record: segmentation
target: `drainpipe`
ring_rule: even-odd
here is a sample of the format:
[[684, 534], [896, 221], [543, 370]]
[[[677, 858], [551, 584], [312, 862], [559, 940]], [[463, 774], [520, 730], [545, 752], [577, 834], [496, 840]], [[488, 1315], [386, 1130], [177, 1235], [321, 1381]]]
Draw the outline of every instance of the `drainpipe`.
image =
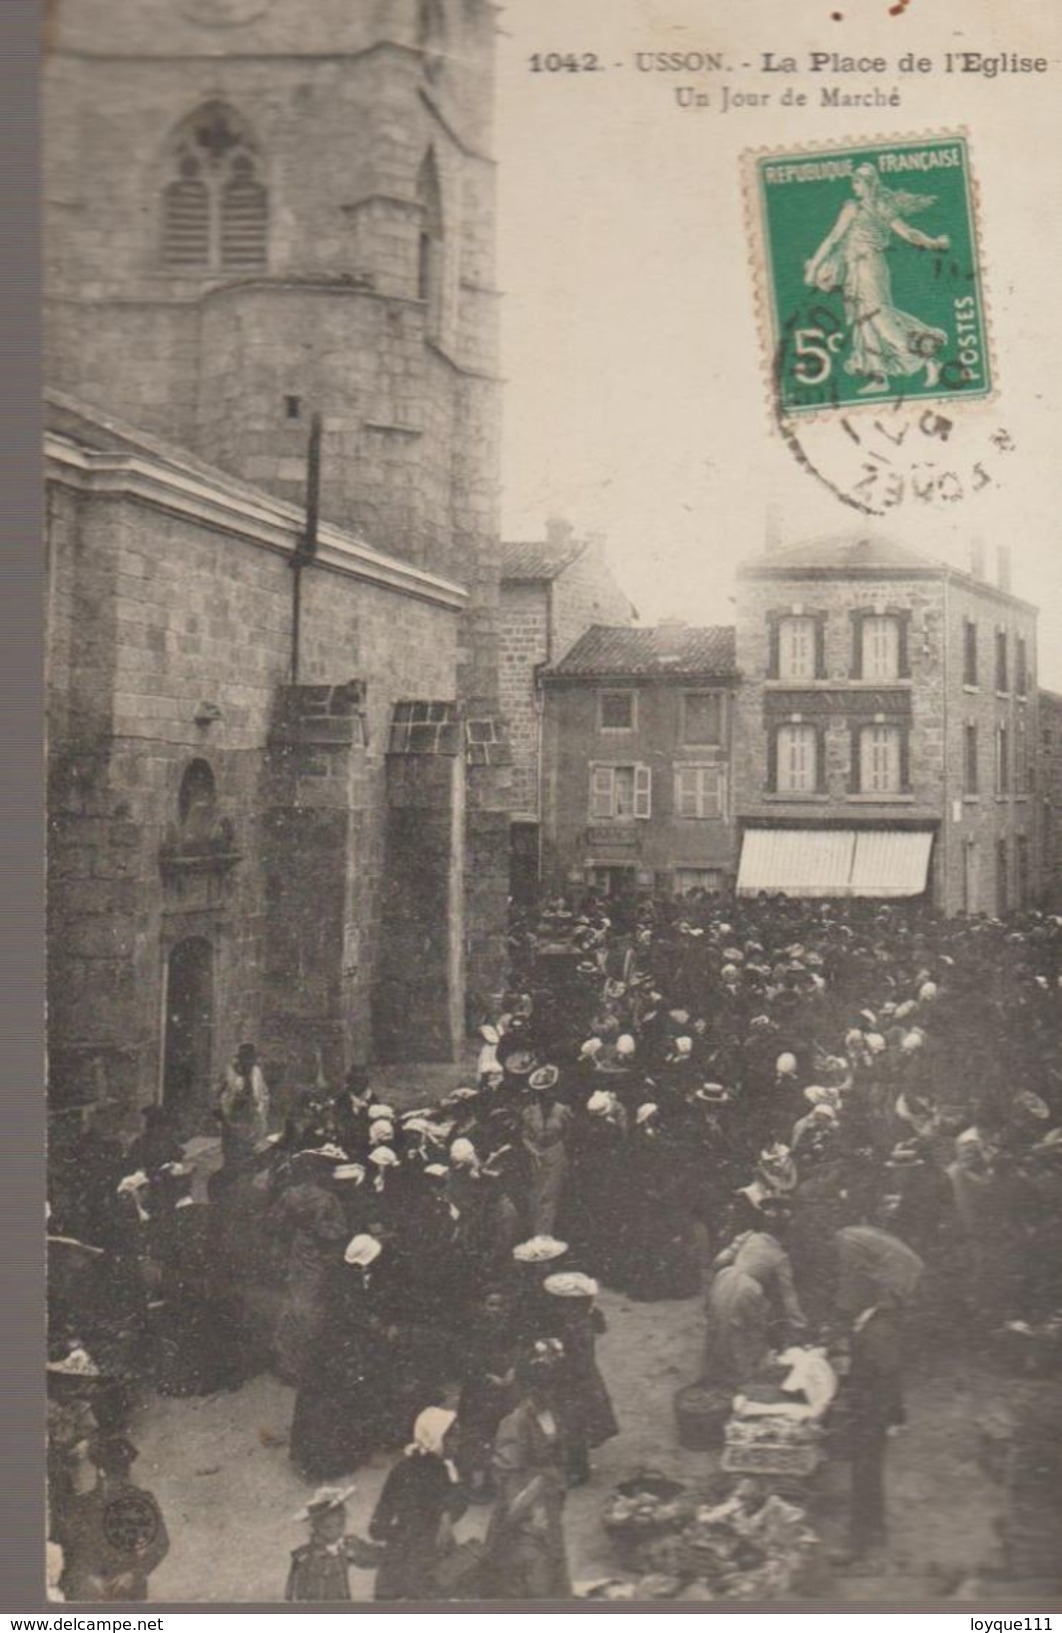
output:
[[322, 419], [321, 413], [313, 413], [307, 451], [306, 497], [305, 506], [305, 528], [290, 558], [292, 574], [291, 685], [299, 684], [300, 664], [302, 586], [302, 573], [305, 566], [315, 558], [317, 549], [320, 490], [320, 462]]

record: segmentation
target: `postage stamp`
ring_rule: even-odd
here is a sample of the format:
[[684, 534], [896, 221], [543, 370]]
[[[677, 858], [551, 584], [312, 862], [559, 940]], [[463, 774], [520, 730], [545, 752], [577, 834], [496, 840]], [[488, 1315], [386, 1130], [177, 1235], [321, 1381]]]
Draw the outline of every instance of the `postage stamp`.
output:
[[746, 184], [753, 194], [761, 239], [758, 261], [765, 335], [778, 413], [793, 416], [871, 404], [985, 398], [994, 390], [968, 145], [963, 134], [932, 135], [748, 154]]

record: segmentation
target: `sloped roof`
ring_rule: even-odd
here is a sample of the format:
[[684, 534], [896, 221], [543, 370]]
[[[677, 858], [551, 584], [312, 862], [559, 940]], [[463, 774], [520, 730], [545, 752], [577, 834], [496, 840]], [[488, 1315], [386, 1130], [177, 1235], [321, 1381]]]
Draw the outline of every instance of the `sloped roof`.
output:
[[587, 540], [566, 539], [562, 542], [542, 541], [502, 542], [501, 576], [503, 581], [518, 582], [532, 582], [549, 581], [555, 578], [588, 548]]
[[735, 634], [733, 626], [697, 627], [670, 625], [646, 628], [623, 626], [592, 625], [560, 661], [545, 672], [550, 675], [620, 678], [683, 676], [736, 677]]
[[1034, 604], [982, 576], [950, 565], [947, 561], [922, 554], [890, 538], [879, 535], [851, 533], [845, 535], [824, 537], [787, 548], [764, 553], [741, 565], [738, 570], [739, 578], [812, 578], [823, 574], [859, 578], [908, 576], [927, 578], [945, 578], [966, 585], [980, 594], [1036, 612]]
[[945, 565], [888, 538], [874, 535], [849, 535], [825, 537], [759, 556], [747, 564], [743, 570], [771, 574], [806, 568], [823, 569], [843, 572], [884, 569], [940, 573], [946, 571]]

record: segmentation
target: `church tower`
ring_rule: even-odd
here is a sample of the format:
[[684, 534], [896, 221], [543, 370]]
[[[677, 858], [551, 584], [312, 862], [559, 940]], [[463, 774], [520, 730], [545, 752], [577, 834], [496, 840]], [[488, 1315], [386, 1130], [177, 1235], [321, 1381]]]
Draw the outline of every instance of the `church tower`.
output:
[[[213, 772], [232, 793], [242, 859], [232, 872], [229, 941], [255, 949], [248, 969], [273, 971], [272, 995], [231, 958], [230, 995], [267, 1043], [270, 1018], [317, 982], [324, 994], [276, 1050], [304, 1063], [315, 1035], [336, 1067], [358, 1054], [442, 1058], [502, 983], [508, 852], [508, 754], [498, 710], [499, 402], [492, 97], [496, 8], [486, 0], [55, 0], [45, 47], [46, 382], [63, 409], [127, 428], [240, 484], [240, 505], [305, 506], [310, 428], [319, 419], [319, 519], [362, 545], [378, 595], [311, 571], [304, 594], [301, 676], [288, 673], [283, 630], [290, 579], [283, 558], [259, 551], [251, 568], [235, 546], [210, 563], [204, 608], [180, 605], [186, 583], [179, 577], [143, 639], [122, 609], [116, 536], [101, 524], [90, 571], [115, 568], [91, 609], [112, 614], [111, 636], [80, 637], [76, 607], [69, 626], [113, 692], [91, 752], [105, 756], [98, 789], [128, 757], [126, 809], [140, 825], [144, 885], [158, 873], [148, 854], [195, 744], [214, 742]], [[324, 753], [318, 694], [325, 690], [348, 719], [365, 708], [341, 777], [330, 782], [337, 874], [298, 833], [325, 786], [290, 770]], [[165, 978], [168, 898], [127, 937], [137, 994]], [[445, 770], [447, 823], [429, 837], [435, 797], [426, 758], [459, 753], [461, 775]], [[140, 673], [164, 743], [146, 748], [129, 674]], [[433, 961], [438, 1017], [417, 1035], [415, 1016], [430, 1004], [409, 973]], [[238, 620], [246, 673], [223, 651], [225, 607]], [[151, 1021], [136, 1020], [146, 1040], [127, 1076], [144, 1098]], [[56, 549], [52, 557], [80, 594], [86, 558]], [[193, 723], [193, 688], [219, 711], [215, 724]], [[418, 907], [418, 869], [438, 882], [432, 906]], [[445, 639], [410, 636], [427, 619], [449, 620]], [[323, 899], [337, 921], [330, 943], [316, 920]], [[152, 765], [164, 782], [153, 805], [145, 788]], [[139, 645], [103, 661], [102, 641]], [[303, 898], [281, 911], [275, 902], [301, 888]], [[70, 757], [53, 728], [53, 758]]]

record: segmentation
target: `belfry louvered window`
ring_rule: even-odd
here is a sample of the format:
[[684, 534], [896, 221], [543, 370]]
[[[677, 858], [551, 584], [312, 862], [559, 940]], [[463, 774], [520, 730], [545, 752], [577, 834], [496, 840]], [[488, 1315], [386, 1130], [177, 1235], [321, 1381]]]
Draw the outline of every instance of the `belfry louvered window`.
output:
[[260, 269], [267, 264], [269, 212], [267, 190], [261, 178], [261, 160], [255, 144], [235, 114], [218, 103], [201, 109], [181, 126], [172, 145], [173, 178], [163, 189], [162, 263], [176, 271], [213, 272]]

